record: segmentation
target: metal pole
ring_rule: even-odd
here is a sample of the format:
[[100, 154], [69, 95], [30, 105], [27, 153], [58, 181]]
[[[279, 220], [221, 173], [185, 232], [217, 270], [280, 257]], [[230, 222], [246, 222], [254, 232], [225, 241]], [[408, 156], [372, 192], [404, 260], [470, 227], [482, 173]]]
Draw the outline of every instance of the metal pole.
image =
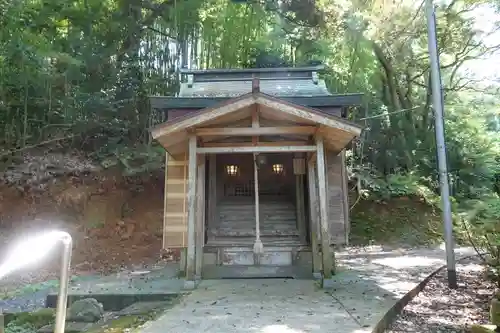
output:
[[4, 310], [0, 309], [0, 333], [5, 333], [5, 323], [4, 318], [3, 311]]
[[433, 106], [435, 117], [435, 130], [438, 160], [439, 175], [442, 205], [442, 215], [444, 227], [444, 235], [446, 247], [446, 255], [448, 279], [448, 286], [453, 289], [457, 289], [457, 278], [455, 262], [453, 230], [451, 209], [448, 176], [444, 128], [443, 111], [443, 99], [438, 50], [437, 47], [436, 21], [433, 0], [426, 0], [426, 13], [428, 32], [428, 45], [431, 68], [431, 77]]
[[54, 333], [64, 333], [65, 329], [65, 325], [67, 305], [68, 292], [70, 273], [70, 268], [72, 252], [72, 239], [70, 235], [65, 232], [61, 239], [63, 246], [63, 253], [61, 258], [61, 262], [60, 281], [58, 298], [57, 303], [56, 316], [54, 329]]

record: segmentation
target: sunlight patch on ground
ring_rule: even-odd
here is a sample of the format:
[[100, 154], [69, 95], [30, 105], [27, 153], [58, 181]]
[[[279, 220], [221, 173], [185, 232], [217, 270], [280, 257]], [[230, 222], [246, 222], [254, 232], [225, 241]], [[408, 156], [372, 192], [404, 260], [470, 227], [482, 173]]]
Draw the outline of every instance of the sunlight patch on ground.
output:
[[[268, 325], [259, 330], [258, 333], [306, 333], [306, 331], [294, 329], [286, 325]], [[371, 330], [361, 329], [356, 329], [352, 331], [343, 331], [346, 333], [364, 333], [371, 332]]]
[[405, 256], [400, 257], [386, 258], [376, 259], [372, 261], [375, 264], [386, 266], [397, 269], [415, 267], [433, 267], [437, 264], [443, 262], [443, 260], [434, 258], [425, 257]]
[[286, 325], [268, 325], [260, 330], [259, 333], [305, 333], [305, 331], [293, 329], [291, 328]]

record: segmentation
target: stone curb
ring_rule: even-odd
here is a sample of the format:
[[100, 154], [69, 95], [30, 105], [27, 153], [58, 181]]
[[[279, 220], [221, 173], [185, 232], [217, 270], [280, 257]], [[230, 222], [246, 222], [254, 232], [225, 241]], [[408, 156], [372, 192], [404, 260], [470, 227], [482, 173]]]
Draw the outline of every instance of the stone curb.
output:
[[[371, 333], [384, 333], [385, 331], [402, 311], [406, 305], [416, 297], [426, 286], [432, 278], [446, 268], [448, 266], [443, 265], [431, 273], [423, 280], [407, 293], [390, 308], [382, 318], [376, 325], [372, 330]], [[456, 260], [456, 264], [462, 260], [469, 259], [473, 257], [477, 256], [477, 254], [474, 255], [466, 256]]]

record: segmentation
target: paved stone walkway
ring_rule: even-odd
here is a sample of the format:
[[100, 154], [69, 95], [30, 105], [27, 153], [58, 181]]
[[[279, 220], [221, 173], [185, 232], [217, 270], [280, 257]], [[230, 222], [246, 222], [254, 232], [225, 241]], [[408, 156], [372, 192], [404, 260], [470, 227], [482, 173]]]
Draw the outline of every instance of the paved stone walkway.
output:
[[220, 333], [233, 332], [277, 333], [320, 332], [330, 331], [341, 325], [345, 328], [353, 331], [360, 326], [344, 310], [341, 304], [333, 299], [329, 294], [316, 288], [312, 281], [302, 280], [270, 280], [239, 280], [205, 281], [189, 296], [178, 306], [164, 314], [161, 318], [145, 327], [142, 332], [146, 333], [166, 332], [173, 333], [216, 332]]
[[[339, 272], [336, 276], [332, 290], [320, 290], [314, 281], [300, 280], [220, 280], [205, 281], [177, 306], [169, 310], [154, 322], [148, 323], [141, 329], [140, 333], [209, 333], [306, 333], [329, 332], [356, 333], [369, 332], [393, 305], [427, 275], [444, 264], [444, 251], [440, 248], [407, 250], [374, 247], [362, 249], [350, 249], [338, 254]], [[475, 253], [470, 249], [457, 249], [457, 258]]]

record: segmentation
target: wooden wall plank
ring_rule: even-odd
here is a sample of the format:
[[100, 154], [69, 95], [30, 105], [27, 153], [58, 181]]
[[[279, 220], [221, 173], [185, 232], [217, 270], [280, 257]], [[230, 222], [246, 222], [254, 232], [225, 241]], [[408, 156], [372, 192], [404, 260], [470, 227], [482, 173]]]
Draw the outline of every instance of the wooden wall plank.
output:
[[167, 203], [168, 183], [168, 173], [169, 155], [167, 151], [165, 154], [165, 166], [164, 173], [165, 171], [164, 180], [164, 197], [163, 228], [163, 235], [162, 248], [165, 249], [167, 248], [166, 237], [167, 215], [166, 217], [167, 209]]
[[330, 245], [340, 246], [345, 245], [347, 240], [344, 206], [345, 208], [345, 199], [344, 192], [342, 187], [343, 183], [342, 179], [343, 175], [342, 168], [342, 155], [329, 151], [326, 154], [327, 190], [327, 199], [329, 219]]
[[174, 248], [183, 248], [187, 246], [187, 225], [186, 202], [187, 178], [187, 169], [186, 154], [179, 156], [169, 156], [166, 166], [165, 192], [164, 217], [163, 244], [163, 249]]
[[345, 148], [341, 153], [341, 184], [343, 203], [344, 222], [345, 238], [345, 245], [349, 245], [350, 225], [350, 209], [348, 187], [348, 177], [346, 159], [346, 153]]

